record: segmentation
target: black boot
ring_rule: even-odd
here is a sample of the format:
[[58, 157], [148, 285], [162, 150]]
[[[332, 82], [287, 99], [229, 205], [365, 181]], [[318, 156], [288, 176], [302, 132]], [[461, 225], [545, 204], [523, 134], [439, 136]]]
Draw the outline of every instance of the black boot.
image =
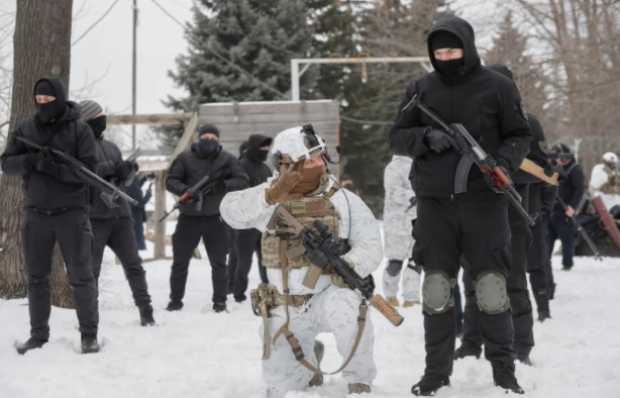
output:
[[550, 312], [550, 311], [546, 310], [548, 311], [539, 310], [538, 317], [538, 321], [542, 323], [543, 322], [548, 319], [551, 319]]
[[478, 360], [481, 354], [481, 348], [479, 347], [472, 346], [471, 344], [463, 343], [460, 347], [455, 350], [454, 355], [454, 359], [456, 360], [461, 359], [466, 357], [475, 356]]
[[97, 339], [96, 335], [82, 335], [81, 340], [81, 349], [83, 354], [94, 353], [96, 353], [100, 351], [100, 346], [98, 342], [97, 343]]
[[524, 394], [524, 390], [520, 387], [514, 374], [514, 366], [510, 366], [499, 364], [493, 364], [493, 378], [496, 385], [508, 391], [518, 394]]
[[434, 396], [435, 394], [441, 387], [450, 385], [449, 377], [428, 377], [425, 374], [419, 382], [412, 386], [411, 391], [412, 394], [418, 396]]
[[153, 326], [155, 325], [155, 321], [153, 317], [153, 310], [152, 305], [148, 304], [139, 308], [141, 326]]
[[517, 354], [517, 360], [523, 364], [529, 366], [533, 366], [533, 364], [529, 356], [529, 354]]
[[32, 349], [40, 348], [48, 341], [46, 340], [39, 339], [32, 337], [29, 338], [29, 339], [24, 342], [16, 344], [15, 347], [18, 353], [21, 355], [25, 354], [28, 351]]
[[172, 302], [171, 300], [166, 308], [167, 311], [177, 311], [182, 309], [183, 307], [183, 302], [181, 301], [176, 301], [172, 300]]
[[213, 303], [213, 307], [212, 307], [215, 312], [218, 313], [226, 311], [227, 307], [225, 302], [223, 303]]

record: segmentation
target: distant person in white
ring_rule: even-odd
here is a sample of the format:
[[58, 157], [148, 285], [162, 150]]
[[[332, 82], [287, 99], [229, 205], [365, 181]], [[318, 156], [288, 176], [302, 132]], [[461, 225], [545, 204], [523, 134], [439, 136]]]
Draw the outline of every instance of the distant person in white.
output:
[[[263, 336], [264, 351], [262, 369], [268, 397], [284, 397], [288, 391], [302, 390], [310, 385], [322, 384], [322, 378], [296, 359], [283, 326], [296, 337], [307, 361], [315, 367], [321, 356], [315, 349], [315, 337], [320, 333], [333, 333], [340, 356], [347, 358], [351, 352], [358, 333], [358, 319], [361, 297], [357, 292], [343, 286], [326, 266], [312, 290], [303, 284], [310, 262], [316, 264], [315, 259], [301, 239], [286, 232], [287, 228], [278, 217], [272, 221], [276, 207], [282, 206], [307, 227], [311, 227], [318, 218], [328, 226], [336, 241], [348, 240], [350, 249], [339, 256], [363, 278], [375, 271], [383, 258], [379, 224], [368, 207], [357, 195], [337, 185], [334, 178], [326, 171], [325, 142], [309, 125], [284, 130], [275, 137], [269, 158], [276, 171], [275, 175], [264, 183], [244, 190], [227, 193], [220, 206], [221, 216], [234, 229], [256, 228], [262, 232], [263, 260], [271, 285], [261, 285], [259, 289], [267, 286], [276, 290], [268, 295], [275, 301], [269, 310], [269, 318], [263, 318], [269, 332]], [[370, 392], [370, 386], [376, 375], [376, 368], [373, 356], [374, 329], [368, 313], [367, 320], [354, 355], [342, 373], [351, 393]], [[285, 305], [284, 294], [288, 285], [289, 305]]]
[[[393, 157], [384, 170], [384, 184], [385, 194], [383, 218], [384, 242], [384, 252], [388, 261], [383, 273], [383, 291], [389, 303], [395, 306], [399, 306], [398, 295], [399, 283], [402, 275], [402, 291], [405, 307], [409, 307], [419, 302], [420, 268], [410, 259], [414, 242], [412, 234], [412, 222], [416, 217], [415, 195], [409, 179], [409, 174], [413, 161], [411, 157], [394, 151]], [[407, 265], [402, 273], [403, 262]]]
[[593, 196], [601, 196], [608, 210], [615, 205], [620, 205], [620, 174], [618, 168], [618, 156], [612, 152], [608, 152], [602, 155], [602, 162], [594, 166], [591, 173], [590, 184], [590, 190]]

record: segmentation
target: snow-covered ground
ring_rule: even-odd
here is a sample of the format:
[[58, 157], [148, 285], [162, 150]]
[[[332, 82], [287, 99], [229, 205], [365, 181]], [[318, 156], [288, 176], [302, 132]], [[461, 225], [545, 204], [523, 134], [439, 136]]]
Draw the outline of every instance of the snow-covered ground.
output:
[[[210, 310], [210, 269], [207, 260], [192, 260], [184, 310], [170, 314], [163, 309], [167, 303], [169, 262], [147, 263], [147, 276], [156, 311], [157, 327], [141, 328], [120, 266], [115, 265], [108, 253], [101, 282], [100, 313], [100, 337], [104, 344], [102, 352], [95, 355], [78, 355], [79, 337], [75, 312], [56, 308], [52, 310], [50, 342], [42, 349], [19, 356], [13, 348], [14, 341], [28, 337], [28, 313], [26, 299], [0, 302], [0, 397], [12, 398], [123, 397], [261, 397], [259, 321], [252, 313], [249, 304], [229, 303], [229, 314], [217, 314]], [[552, 303], [552, 320], [535, 326], [536, 347], [533, 352], [534, 367], [517, 366], [517, 376], [530, 397], [594, 398], [620, 397], [620, 312], [617, 304], [620, 300], [620, 259], [607, 259], [602, 263], [579, 257], [572, 272], [560, 271], [555, 257], [557, 289], [556, 299]], [[379, 371], [371, 397], [410, 397], [410, 386], [419, 379], [424, 367], [423, 329], [421, 311], [417, 308], [402, 310], [407, 319], [400, 328], [394, 328], [375, 313], [376, 359]], [[490, 365], [484, 360], [467, 359], [456, 362], [451, 387], [441, 389], [437, 397], [501, 397], [506, 395], [492, 385]], [[345, 397], [347, 384], [338, 376], [327, 378], [324, 386], [299, 393], [291, 393], [288, 397]], [[327, 347], [325, 369], [334, 369], [339, 363], [331, 337], [321, 336]], [[252, 279], [257, 280], [257, 271], [252, 269]]]

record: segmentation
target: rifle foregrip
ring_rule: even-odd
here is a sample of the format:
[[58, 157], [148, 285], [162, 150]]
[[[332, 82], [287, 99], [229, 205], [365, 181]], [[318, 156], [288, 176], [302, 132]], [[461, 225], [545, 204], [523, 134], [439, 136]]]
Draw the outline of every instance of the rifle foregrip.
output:
[[395, 326], [399, 326], [404, 322], [404, 317], [398, 313], [398, 311], [393, 307], [379, 294], [376, 294], [371, 297], [369, 301], [370, 305], [379, 311], [389, 322]]
[[319, 267], [315, 265], [311, 265], [306, 273], [306, 274], [302, 283], [303, 285], [304, 286], [310, 289], [314, 289], [316, 286], [318, 280], [322, 273], [322, 269]]

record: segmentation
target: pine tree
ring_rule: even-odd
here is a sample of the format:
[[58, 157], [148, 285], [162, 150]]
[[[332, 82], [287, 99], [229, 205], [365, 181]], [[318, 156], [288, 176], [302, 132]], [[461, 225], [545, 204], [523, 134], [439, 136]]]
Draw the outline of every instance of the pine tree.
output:
[[[193, 9], [193, 23], [186, 32], [189, 48], [188, 53], [177, 57], [177, 71], [170, 71], [169, 75], [177, 85], [185, 89], [189, 95], [181, 97], [168, 97], [163, 104], [176, 111], [194, 111], [200, 103], [211, 102], [286, 100], [290, 84], [290, 58], [309, 56], [312, 33], [307, 22], [307, 9], [304, 0], [198, 0]], [[167, 147], [173, 147], [181, 134], [180, 128], [159, 128], [160, 133]], [[309, 92], [313, 89], [312, 78], [314, 73], [306, 73], [302, 87]]]
[[493, 41], [492, 47], [485, 53], [485, 61], [487, 65], [492, 64], [502, 64], [508, 67], [513, 73], [515, 82], [519, 88], [524, 106], [527, 110], [542, 119], [546, 113], [544, 110], [547, 100], [545, 92], [546, 78], [541, 69], [527, 53], [527, 42], [528, 38], [515, 27], [513, 22], [512, 13], [508, 12], [499, 26], [499, 30]]

